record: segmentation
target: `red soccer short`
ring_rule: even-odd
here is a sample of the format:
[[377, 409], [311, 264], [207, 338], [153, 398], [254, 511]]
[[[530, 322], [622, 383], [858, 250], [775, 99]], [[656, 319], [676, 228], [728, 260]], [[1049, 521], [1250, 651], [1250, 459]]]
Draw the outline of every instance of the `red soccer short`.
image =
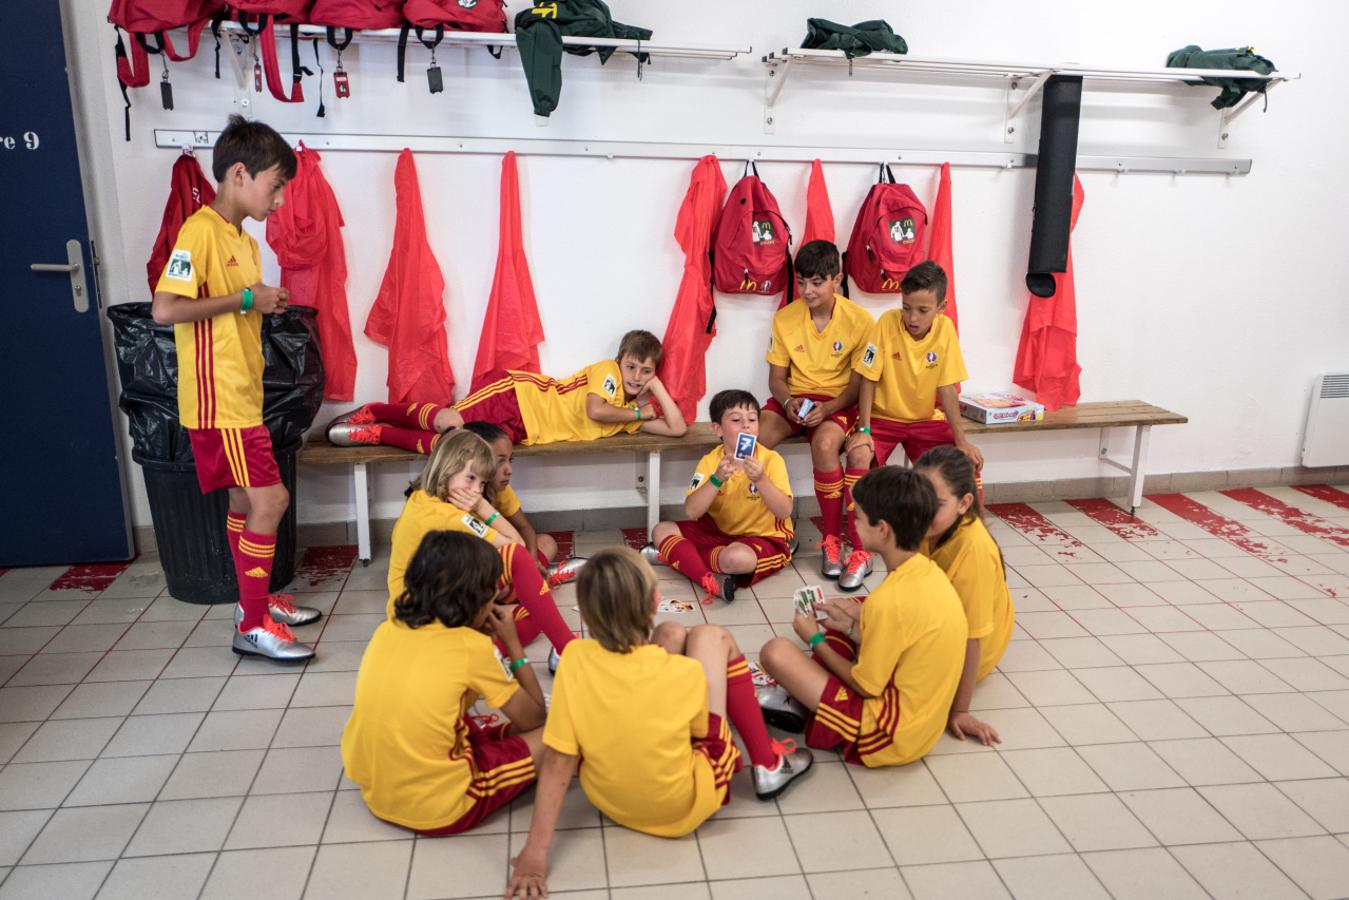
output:
[[237, 429], [188, 429], [200, 489], [203, 494], [227, 487], [265, 487], [281, 483], [281, 479], [272, 449], [269, 432], [263, 425]]
[[523, 443], [528, 437], [515, 391], [515, 380], [506, 370], [495, 370], [484, 374], [481, 379], [475, 382], [475, 388], [467, 397], [452, 406], [461, 415], [465, 422], [482, 421], [498, 425], [508, 433], [513, 444]]
[[[824, 750], [841, 749], [848, 763], [863, 764], [857, 748], [863, 712], [863, 698], [855, 694], [835, 676], [830, 674], [817, 706], [807, 723], [805, 739], [808, 746]], [[826, 643], [847, 660], [856, 661], [857, 644], [842, 633], [831, 629], [826, 631]]]
[[464, 720], [467, 726], [475, 774], [469, 788], [469, 795], [474, 801], [473, 806], [458, 821], [437, 829], [417, 831], [424, 836], [438, 836], [459, 833], [477, 826], [494, 812], [503, 807], [534, 782], [537, 776], [528, 745], [520, 736], [506, 735], [511, 723], [507, 722], [482, 727], [469, 715]]
[[[762, 411], [775, 413], [789, 425], [791, 436], [805, 431], [809, 439], [813, 439], [814, 433], [818, 426], [809, 428], [800, 423], [800, 421], [789, 415], [776, 398], [770, 397], [761, 407]], [[845, 435], [849, 434], [856, 422], [858, 415], [858, 408], [855, 404], [830, 415], [824, 420], [835, 422], [842, 430]], [[808, 393], [792, 396], [808, 398], [818, 403], [828, 402], [836, 398], [821, 394]]]
[[730, 782], [733, 775], [741, 770], [744, 763], [731, 735], [729, 727], [721, 716], [709, 712], [706, 737], [692, 739], [693, 750], [707, 758], [714, 773], [714, 784], [722, 794], [721, 806], [729, 805], [731, 799]]
[[873, 417], [871, 424], [871, 432], [876, 451], [875, 465], [885, 465], [896, 446], [902, 445], [906, 455], [912, 463], [932, 447], [955, 444], [954, 434], [949, 423], [944, 418], [917, 422], [903, 422]]
[[749, 547], [755, 552], [757, 560], [755, 570], [750, 577], [750, 585], [784, 567], [790, 561], [790, 549], [787, 539], [773, 536], [761, 536], [749, 535], [733, 536], [721, 531], [712, 521], [708, 514], [697, 520], [680, 520], [675, 523], [684, 538], [693, 543], [705, 565], [715, 572], [720, 572], [717, 561], [722, 550], [732, 543], [740, 543]]

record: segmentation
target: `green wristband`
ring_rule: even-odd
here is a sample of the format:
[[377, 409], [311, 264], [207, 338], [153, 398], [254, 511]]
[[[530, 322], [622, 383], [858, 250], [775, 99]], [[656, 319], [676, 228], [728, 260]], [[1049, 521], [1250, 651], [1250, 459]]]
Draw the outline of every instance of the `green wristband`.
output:
[[499, 517], [500, 515], [499, 511], [494, 511], [492, 515], [485, 520], [484, 524], [489, 525]]
[[718, 489], [726, 483], [715, 474], [709, 475], [708, 481], [713, 487]]
[[241, 292], [242, 299], [241, 304], [240, 313], [246, 313], [253, 307], [254, 301], [254, 296], [251, 288], [244, 288]]
[[634, 404], [633, 408], [636, 415], [635, 421], [640, 422], [642, 418], [640, 409], [640, 405]]
[[528, 658], [524, 656], [511, 662], [510, 669], [512, 675], [529, 662]]
[[813, 651], [826, 639], [826, 635], [824, 631], [819, 631], [813, 635], [807, 642], [809, 649]]
[[855, 431], [858, 433], [870, 435], [871, 434], [871, 430], [870, 426], [858, 426]]

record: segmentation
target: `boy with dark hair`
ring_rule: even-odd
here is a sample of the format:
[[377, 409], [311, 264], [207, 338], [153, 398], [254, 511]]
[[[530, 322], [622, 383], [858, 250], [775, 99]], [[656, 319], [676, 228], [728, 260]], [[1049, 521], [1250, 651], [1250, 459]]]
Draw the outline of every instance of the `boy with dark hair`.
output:
[[228, 488], [230, 505], [225, 525], [240, 591], [232, 650], [283, 662], [312, 658], [314, 650], [296, 640], [289, 626], [306, 624], [320, 618], [319, 610], [294, 606], [289, 595], [268, 595], [277, 529], [290, 500], [273, 456], [269, 433], [262, 424], [263, 366], [260, 332], [263, 315], [280, 313], [287, 307], [287, 290], [262, 284], [258, 243], [240, 227], [246, 216], [261, 222], [282, 204], [286, 185], [296, 172], [296, 156], [283, 138], [268, 126], [235, 115], [217, 140], [211, 165], [219, 186], [215, 200], [184, 221], [153, 297], [152, 314], [156, 324], [173, 325], [178, 359], [178, 403], [181, 423], [189, 432], [201, 492]]
[[[659, 559], [702, 586], [706, 593], [704, 604], [717, 597], [733, 601], [737, 575], [751, 575], [750, 584], [785, 566], [790, 559], [789, 545], [794, 536], [791, 517], [793, 498], [786, 467], [781, 455], [757, 442], [760, 406], [753, 395], [743, 390], [724, 390], [713, 396], [710, 405], [713, 432], [722, 442], [700, 459], [686, 494], [684, 510], [688, 520], [660, 523], [652, 530], [651, 541], [643, 551], [644, 557]], [[752, 452], [745, 453], [740, 444], [753, 443]]]
[[452, 406], [428, 401], [405, 404], [371, 403], [335, 419], [326, 430], [329, 441], [337, 445], [386, 444], [429, 455], [439, 434], [472, 421], [492, 422], [505, 430], [514, 444], [528, 445], [608, 437], [615, 434], [640, 432], [677, 437], [684, 434], [687, 427], [680, 411], [656, 375], [661, 357], [661, 342], [647, 331], [633, 330], [624, 335], [616, 357], [593, 364], [562, 380], [529, 372], [510, 370], [491, 371], [476, 382], [467, 397]]
[[[909, 460], [914, 461], [933, 446], [953, 445], [967, 454], [979, 469], [984, 461], [979, 450], [965, 438], [955, 385], [968, 378], [954, 325], [944, 314], [947, 275], [935, 262], [925, 261], [909, 270], [901, 283], [902, 308], [889, 310], [877, 320], [853, 369], [863, 377], [859, 393], [857, 427], [846, 444], [850, 457], [855, 451], [867, 460], [863, 465], [885, 465], [896, 446], [902, 445]], [[857, 590], [872, 570], [871, 555], [865, 549], [853, 548], [838, 586], [847, 591]], [[855, 520], [852, 498], [848, 498], [850, 527]]]
[[865, 472], [871, 454], [864, 446], [850, 449], [846, 471], [838, 465], [845, 438], [855, 424], [861, 376], [853, 369], [860, 359], [874, 321], [869, 312], [838, 293], [842, 278], [838, 249], [828, 241], [818, 240], [805, 243], [794, 260], [797, 299], [774, 314], [770, 347], [768, 352], [770, 397], [761, 413], [761, 442], [770, 449], [789, 436], [806, 431], [810, 441], [815, 491], [823, 519], [821, 575], [836, 579], [843, 573], [841, 536], [845, 484], [851, 484]]
[[758, 691], [767, 722], [792, 731], [806, 730], [806, 744], [819, 749], [841, 749], [847, 762], [869, 766], [902, 765], [923, 757], [940, 738], [961, 676], [968, 629], [961, 601], [940, 568], [918, 550], [936, 513], [937, 501], [929, 479], [911, 470], [888, 466], [868, 473], [854, 485], [858, 532], [865, 548], [882, 556], [889, 570], [885, 580], [861, 604], [845, 597], [825, 602], [827, 631], [812, 616], [797, 612], [792, 627], [814, 656], [804, 657], [795, 642], [778, 636], [761, 649], [760, 662], [777, 684]]

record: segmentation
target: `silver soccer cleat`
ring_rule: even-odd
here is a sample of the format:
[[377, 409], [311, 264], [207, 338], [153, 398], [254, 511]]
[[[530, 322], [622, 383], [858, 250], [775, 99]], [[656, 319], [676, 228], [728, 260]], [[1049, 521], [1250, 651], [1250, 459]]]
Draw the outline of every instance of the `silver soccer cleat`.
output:
[[843, 574], [842, 553], [842, 544], [837, 537], [831, 535], [825, 537], [819, 546], [822, 552], [821, 569], [821, 575], [826, 578], [837, 579]]
[[548, 567], [547, 583], [551, 589], [575, 580], [576, 576], [585, 565], [588, 560], [583, 557], [572, 557], [561, 562], [552, 564]]
[[375, 424], [372, 416], [364, 411], [366, 407], [362, 406], [339, 415], [326, 426], [325, 433], [329, 442], [337, 446], [358, 446], [377, 442], [368, 439], [371, 434], [370, 426]]
[[303, 662], [315, 656], [315, 650], [311, 647], [295, 640], [294, 635], [286, 625], [266, 619], [262, 625], [242, 633], [236, 625], [232, 643], [232, 650], [237, 654], [245, 656], [257, 656], [280, 662]]
[[800, 733], [804, 731], [809, 712], [800, 702], [796, 700], [780, 685], [773, 684], [757, 688], [756, 696], [766, 723], [787, 732]]
[[873, 570], [872, 553], [859, 549], [854, 549], [848, 558], [842, 574], [838, 580], [838, 585], [841, 590], [852, 592], [863, 586], [865, 577], [871, 574]]
[[550, 675], [555, 675], [559, 666], [561, 655], [556, 648], [550, 647], [547, 666]]
[[[278, 594], [280, 595], [269, 595], [268, 600], [269, 613], [274, 621], [292, 627], [296, 627], [310, 624], [318, 620], [322, 615], [321, 611], [315, 608], [294, 605], [292, 595]], [[243, 619], [244, 613], [241, 605], [237, 604], [234, 611], [234, 622], [237, 626]]]
[[752, 766], [751, 775], [757, 800], [766, 801], [772, 800], [784, 792], [793, 781], [805, 774], [813, 766], [813, 754], [808, 748], [796, 748], [793, 741], [786, 744], [774, 741], [774, 747], [779, 753], [778, 765], [773, 769], [758, 765]]
[[659, 550], [654, 543], [648, 543], [639, 549], [639, 553], [651, 566], [661, 565], [665, 565], [660, 558]]

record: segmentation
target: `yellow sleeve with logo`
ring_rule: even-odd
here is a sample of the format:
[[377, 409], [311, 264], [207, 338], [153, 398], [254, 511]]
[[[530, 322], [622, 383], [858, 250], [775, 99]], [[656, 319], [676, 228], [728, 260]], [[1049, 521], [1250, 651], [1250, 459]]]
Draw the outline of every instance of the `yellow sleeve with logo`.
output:
[[502, 708], [521, 687], [509, 672], [510, 663], [495, 646], [484, 646], [481, 651], [470, 654], [466, 681], [470, 689], [480, 695], [488, 705], [498, 709]]
[[207, 273], [212, 263], [211, 259], [212, 237], [208, 228], [200, 218], [190, 217], [180, 229], [165, 269], [156, 285], [156, 292], [166, 292], [194, 299], [201, 296], [201, 289], [207, 278]]
[[477, 536], [494, 545], [499, 536], [498, 532], [471, 513], [464, 512], [448, 523], [451, 529]]
[[723, 448], [719, 446], [707, 454], [699, 461], [686, 492], [686, 497], [699, 488], [717, 469], [724, 454]]
[[853, 370], [866, 379], [873, 382], [880, 382], [884, 370], [885, 358], [883, 336], [883, 328], [885, 321], [885, 314], [869, 327], [865, 338], [860, 344], [860, 351], [855, 355]]
[[498, 494], [495, 506], [498, 512], [505, 518], [510, 518], [521, 510], [521, 504], [516, 493], [511, 485], [507, 485]]
[[[623, 408], [629, 405], [624, 401], [625, 393], [622, 385], [620, 365], [614, 360], [604, 360], [590, 366], [586, 371], [587, 377], [586, 393], [598, 395], [608, 404], [618, 408]], [[608, 423], [599, 426], [602, 432], [594, 437], [601, 437], [622, 432], [635, 433], [641, 428], [641, 422], [635, 421], [623, 423]]]

